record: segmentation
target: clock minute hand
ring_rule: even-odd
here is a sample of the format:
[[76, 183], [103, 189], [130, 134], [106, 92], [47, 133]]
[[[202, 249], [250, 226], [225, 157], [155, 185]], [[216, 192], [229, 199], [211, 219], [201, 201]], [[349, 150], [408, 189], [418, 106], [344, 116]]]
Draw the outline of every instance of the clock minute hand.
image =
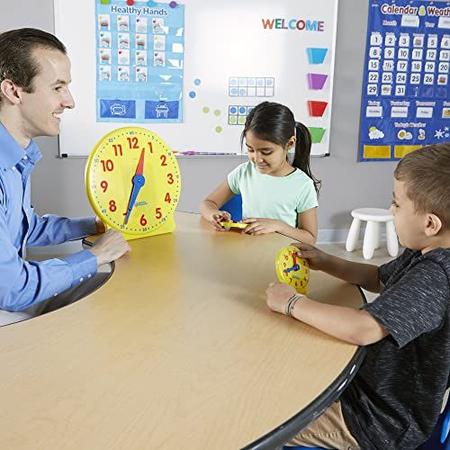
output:
[[145, 184], [145, 177], [143, 176], [144, 160], [145, 151], [144, 148], [141, 152], [140, 158], [134, 175], [132, 181], [133, 186], [131, 191], [126, 213], [124, 221], [124, 224], [127, 224], [138, 195], [140, 190]]

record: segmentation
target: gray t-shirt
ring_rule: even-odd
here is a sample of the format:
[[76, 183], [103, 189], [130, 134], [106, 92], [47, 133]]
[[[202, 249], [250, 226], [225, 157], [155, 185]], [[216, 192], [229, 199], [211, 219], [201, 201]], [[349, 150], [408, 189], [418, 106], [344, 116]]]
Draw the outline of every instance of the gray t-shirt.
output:
[[364, 307], [390, 334], [377, 343], [367, 346], [367, 355], [359, 371], [341, 398], [344, 420], [363, 450], [404, 450], [415, 449], [429, 437], [437, 421], [450, 374], [450, 313], [449, 309], [450, 289], [450, 249], [439, 248], [426, 253], [406, 249], [398, 258], [379, 268], [379, 278], [385, 287], [380, 296]]

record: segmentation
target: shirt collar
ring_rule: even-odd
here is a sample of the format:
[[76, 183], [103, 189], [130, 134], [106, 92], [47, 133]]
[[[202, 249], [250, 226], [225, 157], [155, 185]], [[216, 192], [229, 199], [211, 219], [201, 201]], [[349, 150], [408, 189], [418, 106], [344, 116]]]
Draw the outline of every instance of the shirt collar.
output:
[[32, 139], [27, 147], [24, 150], [11, 135], [1, 122], [0, 125], [0, 167], [5, 168], [9, 168], [13, 167], [26, 156], [27, 156], [30, 162], [34, 164], [41, 159], [42, 155], [36, 143]]

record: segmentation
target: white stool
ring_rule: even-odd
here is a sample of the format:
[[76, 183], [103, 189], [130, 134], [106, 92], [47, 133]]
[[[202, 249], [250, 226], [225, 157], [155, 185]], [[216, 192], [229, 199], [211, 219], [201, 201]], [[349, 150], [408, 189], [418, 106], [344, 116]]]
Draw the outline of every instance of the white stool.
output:
[[363, 255], [365, 259], [371, 259], [374, 253], [375, 248], [379, 248], [379, 223], [382, 222], [386, 223], [386, 234], [388, 254], [394, 257], [397, 256], [399, 247], [396, 233], [394, 225], [393, 216], [389, 210], [376, 208], [363, 208], [356, 209], [351, 212], [353, 219], [346, 241], [346, 251], [354, 251], [359, 235], [361, 221], [367, 221], [363, 243]]

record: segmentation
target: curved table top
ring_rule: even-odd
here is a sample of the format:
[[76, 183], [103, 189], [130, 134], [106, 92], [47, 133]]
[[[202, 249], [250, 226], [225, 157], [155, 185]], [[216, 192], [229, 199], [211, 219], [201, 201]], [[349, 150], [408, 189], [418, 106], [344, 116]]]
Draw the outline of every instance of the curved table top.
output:
[[[31, 320], [0, 328], [0, 352], [1, 382], [0, 443], [10, 450], [28, 449], [63, 450], [96, 449], [120, 450], [133, 449], [205, 449], [270, 448], [290, 437], [321, 402], [332, 402], [361, 360], [361, 349], [328, 336], [306, 325], [271, 311], [266, 307], [264, 292], [269, 282], [275, 280], [274, 259], [278, 250], [292, 240], [277, 234], [250, 236], [232, 232], [217, 233], [197, 215], [176, 213], [177, 228], [174, 233], [131, 241], [132, 253], [117, 261], [113, 275], [104, 286], [89, 296], [69, 306]], [[364, 301], [358, 288], [319, 272], [312, 272], [309, 295], [313, 298], [357, 307]]]

